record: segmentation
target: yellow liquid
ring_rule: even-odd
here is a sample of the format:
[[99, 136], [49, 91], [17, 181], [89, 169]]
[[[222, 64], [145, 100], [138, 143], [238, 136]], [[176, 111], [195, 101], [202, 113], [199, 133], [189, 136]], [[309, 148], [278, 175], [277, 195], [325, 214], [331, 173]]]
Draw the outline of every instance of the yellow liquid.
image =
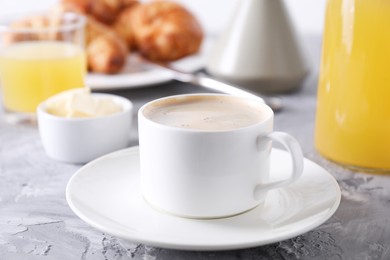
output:
[[386, 169], [390, 170], [390, 1], [376, 0], [328, 0], [327, 5], [326, 18], [318, 92], [318, 102], [316, 119], [315, 142], [316, 147], [325, 157], [344, 164], [366, 168]]
[[68, 89], [82, 87], [84, 86], [84, 77], [86, 70], [86, 63], [84, 53], [80, 47], [72, 44], [63, 42], [38, 41], [34, 42], [19, 43], [3, 49], [0, 53], [0, 77], [3, 96], [3, 102], [6, 109], [15, 112], [34, 112], [38, 104], [49, 97], [57, 93]]

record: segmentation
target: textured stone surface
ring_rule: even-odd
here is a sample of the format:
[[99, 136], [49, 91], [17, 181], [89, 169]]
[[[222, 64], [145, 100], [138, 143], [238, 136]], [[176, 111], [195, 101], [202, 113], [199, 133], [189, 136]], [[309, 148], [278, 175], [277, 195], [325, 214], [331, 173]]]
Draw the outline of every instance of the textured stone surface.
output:
[[[39, 259], [89, 259], [93, 260], [108, 259], [143, 259], [147, 260], [164, 259], [170, 260], [181, 259], [311, 259], [390, 259], [390, 175], [375, 175], [350, 171], [324, 159], [314, 150], [313, 139], [316, 98], [316, 80], [315, 74], [305, 82], [304, 87], [294, 93], [283, 95], [285, 109], [275, 116], [275, 129], [288, 132], [297, 138], [302, 145], [305, 156], [326, 168], [337, 180], [342, 190], [342, 202], [334, 216], [321, 226], [300, 236], [288, 240], [265, 246], [241, 250], [214, 252], [197, 252], [172, 250], [155, 248], [122, 240], [94, 229], [75, 216], [68, 206], [65, 199], [65, 188], [69, 179], [81, 165], [64, 164], [50, 159], [45, 154], [36, 128], [8, 126], [0, 120], [0, 260]], [[162, 85], [148, 88], [110, 92], [133, 99], [137, 109], [147, 101], [166, 95], [193, 92], [205, 92], [199, 88], [178, 83], [169, 83]], [[134, 125], [132, 146], [137, 144], [137, 125]]]

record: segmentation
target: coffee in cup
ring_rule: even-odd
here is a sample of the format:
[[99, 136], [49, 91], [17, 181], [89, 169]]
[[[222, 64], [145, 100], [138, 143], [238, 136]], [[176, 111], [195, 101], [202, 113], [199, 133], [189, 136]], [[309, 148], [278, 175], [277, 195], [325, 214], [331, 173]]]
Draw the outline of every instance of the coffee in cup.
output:
[[[280, 132], [272, 132], [273, 124], [273, 111], [259, 99], [255, 99], [219, 94], [192, 94], [168, 97], [152, 101], [142, 106], [138, 113], [139, 123], [141, 186], [142, 194], [147, 202], [153, 207], [166, 212], [183, 217], [196, 218], [215, 218], [226, 217], [242, 213], [259, 205], [264, 199], [268, 190], [287, 185], [299, 178], [303, 169], [303, 156], [298, 142], [288, 134]], [[272, 146], [270, 141], [279, 141], [292, 155], [293, 167], [291, 176], [285, 180], [269, 182], [269, 160]]]
[[144, 115], [150, 120], [163, 125], [188, 129], [204, 131], [218, 131], [229, 130], [249, 126], [257, 123], [265, 117], [266, 113], [259, 108], [256, 102], [250, 102], [246, 100], [241, 100], [231, 96], [193, 96], [184, 98], [179, 97], [165, 100], [160, 100], [145, 108]]

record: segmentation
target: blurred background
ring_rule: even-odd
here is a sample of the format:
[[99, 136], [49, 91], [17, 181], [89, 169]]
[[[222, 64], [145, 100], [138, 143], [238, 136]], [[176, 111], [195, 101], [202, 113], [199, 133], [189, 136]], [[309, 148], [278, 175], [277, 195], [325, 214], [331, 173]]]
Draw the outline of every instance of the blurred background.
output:
[[[290, 16], [291, 20], [300, 39], [307, 62], [309, 63], [311, 74], [314, 78], [318, 75], [321, 49], [321, 39], [324, 21], [326, 0], [283, 0]], [[223, 31], [227, 23], [232, 16], [237, 5], [241, 0], [173, 0], [181, 3], [189, 8], [196, 16], [200, 21], [207, 35], [212, 36], [216, 36]], [[60, 0], [0, 0], [0, 15], [30, 10], [34, 11], [39, 10], [44, 10], [56, 4]], [[140, 0], [141, 2], [146, 0]]]
[[[243, 0], [176, 0], [187, 6], [197, 15], [208, 34], [217, 34], [225, 25], [238, 2]], [[290, 14], [292, 20], [295, 25], [298, 32], [302, 34], [321, 34], [322, 30], [325, 5], [325, 0], [284, 0]], [[0, 0], [0, 15], [8, 13], [29, 10], [42, 10], [59, 1], [57, 0]], [[220, 8], [222, 4], [224, 8]]]

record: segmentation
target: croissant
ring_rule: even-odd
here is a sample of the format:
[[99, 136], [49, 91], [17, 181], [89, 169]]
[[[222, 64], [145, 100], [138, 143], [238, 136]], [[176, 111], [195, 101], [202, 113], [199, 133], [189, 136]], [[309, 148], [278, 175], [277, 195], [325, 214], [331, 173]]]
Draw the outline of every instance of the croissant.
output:
[[82, 6], [69, 2], [65, 2], [58, 6], [51, 12], [52, 16], [61, 16], [63, 13], [68, 11], [77, 12], [85, 15], [87, 21], [85, 29], [86, 54], [87, 58], [87, 63], [89, 71], [108, 74], [118, 73], [124, 66], [129, 52], [126, 46], [126, 42], [110, 27], [98, 21], [93, 17], [83, 13]]
[[126, 62], [127, 56], [129, 52], [126, 45], [125, 41], [121, 38], [111, 29], [89, 17], [88, 19], [87, 28], [86, 38], [87, 44], [86, 51], [88, 68], [90, 71], [102, 73], [111, 74], [119, 72], [124, 66]]
[[112, 27], [118, 34], [120, 36], [125, 40], [129, 49], [134, 49], [137, 47], [136, 46], [133, 34], [133, 30], [130, 22], [134, 8], [137, 4], [132, 4], [127, 7], [121, 12], [119, 14], [117, 18], [113, 24]]
[[[8, 33], [4, 34], [3, 43], [7, 45], [14, 42], [23, 41], [47, 40], [58, 39], [61, 35], [54, 33], [45, 31], [29, 32], [21, 30], [20, 32], [16, 33]], [[61, 22], [59, 20], [49, 19], [49, 17], [41, 15], [37, 15], [31, 16], [25, 18], [21, 20], [18, 20], [10, 24], [10, 27], [14, 29], [36, 28], [36, 29], [49, 27], [55, 27], [59, 26]]]
[[164, 1], [157, 1], [135, 6], [132, 15], [130, 22], [136, 44], [138, 49], [141, 54], [149, 59], [159, 61], [173, 61], [197, 52], [200, 48], [203, 37], [203, 33], [200, 25], [193, 15], [183, 7], [177, 3]]
[[81, 11], [85, 14], [91, 15], [92, 16], [99, 21], [106, 24], [112, 24], [115, 20], [119, 13], [126, 7], [132, 5], [139, 1], [133, 0], [62, 0], [62, 3], [69, 4], [76, 6]]

